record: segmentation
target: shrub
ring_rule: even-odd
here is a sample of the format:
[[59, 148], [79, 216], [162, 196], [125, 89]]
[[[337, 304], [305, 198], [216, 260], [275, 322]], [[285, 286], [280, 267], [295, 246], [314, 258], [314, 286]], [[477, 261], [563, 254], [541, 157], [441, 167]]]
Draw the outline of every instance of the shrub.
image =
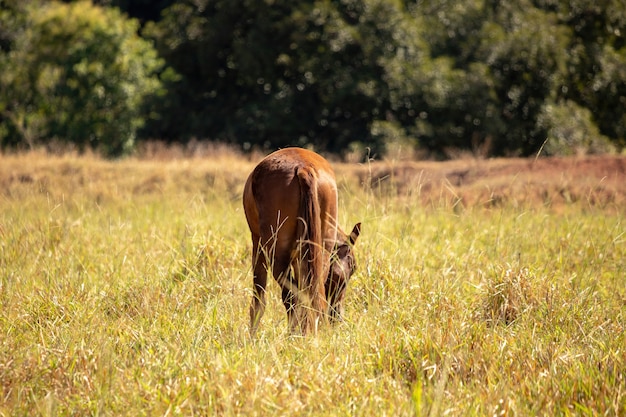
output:
[[70, 4], [52, 2], [40, 4], [36, 2], [27, 8], [28, 26], [15, 41], [14, 49], [0, 59], [2, 74], [0, 80], [0, 131], [3, 146], [25, 144], [31, 147], [53, 140], [75, 144], [81, 149], [89, 147], [98, 149], [109, 155], [121, 154], [133, 148], [136, 130], [143, 124], [140, 104], [146, 95], [158, 91], [160, 83], [155, 73], [163, 66], [153, 47], [138, 36], [138, 22], [126, 18], [116, 9], [93, 6], [90, 2], [83, 1]]
[[589, 109], [581, 107], [574, 102], [568, 100], [557, 103], [548, 103], [544, 105], [538, 119], [538, 126], [546, 131], [547, 137], [543, 152], [548, 155], [570, 155], [582, 153], [605, 153], [614, 151], [614, 147], [607, 137], [603, 136], [594, 122], [592, 114]]

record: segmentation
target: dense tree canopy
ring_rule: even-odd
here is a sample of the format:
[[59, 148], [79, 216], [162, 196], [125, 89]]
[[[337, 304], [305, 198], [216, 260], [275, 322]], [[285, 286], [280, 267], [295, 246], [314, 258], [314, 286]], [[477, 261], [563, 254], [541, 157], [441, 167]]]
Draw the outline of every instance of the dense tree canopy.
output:
[[621, 0], [521, 0], [513, 3], [488, 0], [166, 0], [94, 0], [92, 4], [68, 1], [64, 4], [38, 1], [0, 0], [0, 71], [3, 90], [0, 94], [0, 139], [4, 146], [39, 143], [54, 139], [107, 148], [114, 153], [127, 149], [134, 137], [180, 142], [196, 139], [228, 142], [244, 147], [273, 148], [290, 145], [312, 145], [319, 149], [341, 153], [355, 146], [368, 146], [377, 153], [396, 145], [418, 147], [441, 157], [455, 150], [471, 150], [493, 155], [530, 155], [542, 148], [545, 153], [564, 154], [581, 151], [602, 152], [626, 146], [626, 4]]
[[145, 122], [140, 110], [144, 97], [158, 90], [160, 82], [154, 73], [161, 65], [156, 53], [149, 43], [137, 36], [138, 25], [122, 16], [117, 10], [95, 7], [87, 2], [77, 2], [68, 5], [54, 2], [24, 8], [28, 16], [27, 22], [0, 61], [1, 76], [0, 113], [2, 124], [1, 138], [4, 144], [16, 144], [22, 141], [31, 146], [50, 139], [76, 144], [80, 149], [89, 146], [111, 155], [120, 154], [133, 148], [137, 129]]

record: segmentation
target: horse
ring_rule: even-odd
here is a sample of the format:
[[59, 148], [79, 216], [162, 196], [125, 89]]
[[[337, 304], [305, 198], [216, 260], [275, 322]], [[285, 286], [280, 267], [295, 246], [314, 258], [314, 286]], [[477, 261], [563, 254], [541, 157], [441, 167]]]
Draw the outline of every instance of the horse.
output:
[[335, 175], [328, 161], [315, 152], [300, 148], [291, 147], [279, 150], [265, 157], [252, 171], [246, 181], [243, 194], [243, 205], [252, 240], [253, 297], [250, 309], [250, 333], [255, 335], [266, 306], [265, 296], [268, 270], [280, 286], [282, 301], [286, 309], [289, 327], [292, 333], [298, 331], [302, 334], [316, 332], [321, 322], [341, 320], [344, 308], [344, 299], [348, 282], [357, 267], [352, 249], [361, 231], [361, 223], [356, 224], [349, 235], [343, 232], [337, 224], [338, 199]]

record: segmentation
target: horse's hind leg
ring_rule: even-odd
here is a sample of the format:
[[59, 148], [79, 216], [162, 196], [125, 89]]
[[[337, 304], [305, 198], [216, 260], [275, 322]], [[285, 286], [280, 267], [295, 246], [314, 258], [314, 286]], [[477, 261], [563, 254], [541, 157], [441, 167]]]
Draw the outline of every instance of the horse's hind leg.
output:
[[293, 292], [287, 287], [282, 287], [282, 300], [288, 315], [288, 320], [290, 331], [293, 333], [298, 327], [298, 325], [295, 314], [296, 303], [297, 299]]
[[274, 277], [280, 286], [282, 290], [281, 296], [286, 309], [290, 329], [293, 330], [295, 321], [296, 303], [297, 299], [293, 290], [297, 291], [297, 285], [294, 280], [290, 265], [291, 261], [291, 251], [288, 245], [284, 245], [276, 248], [275, 254], [273, 260], [272, 271]]
[[302, 287], [303, 277], [308, 272], [296, 255], [296, 258], [292, 260], [291, 264], [285, 273], [286, 279], [281, 283], [282, 291], [282, 300], [287, 312], [289, 324], [289, 328], [292, 334], [306, 334], [314, 329], [315, 325], [313, 321], [315, 318], [312, 310], [311, 301], [309, 297], [310, 289]]
[[253, 289], [253, 297], [250, 309], [250, 333], [254, 336], [258, 328], [260, 320], [264, 313], [266, 304], [265, 297], [265, 292], [267, 281], [267, 270], [266, 257], [260, 249], [260, 239], [257, 235], [252, 237], [253, 243], [253, 278], [254, 282]]
[[250, 308], [251, 334], [255, 334], [262, 316], [263, 316], [266, 304], [265, 297], [265, 290], [267, 283], [268, 263], [270, 266], [274, 277], [282, 288], [293, 286], [290, 274], [290, 262], [291, 252], [289, 248], [288, 242], [279, 242], [274, 236], [264, 241], [260, 238], [253, 235], [253, 247], [254, 283], [252, 304]]

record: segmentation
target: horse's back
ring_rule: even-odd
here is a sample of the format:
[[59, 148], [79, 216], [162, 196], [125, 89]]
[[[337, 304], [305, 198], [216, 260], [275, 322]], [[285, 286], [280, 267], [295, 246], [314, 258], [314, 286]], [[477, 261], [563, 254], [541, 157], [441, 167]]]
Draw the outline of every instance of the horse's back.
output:
[[248, 177], [244, 190], [244, 206], [249, 225], [253, 234], [262, 235], [264, 229], [270, 228], [275, 231], [278, 225], [289, 235], [295, 232], [299, 215], [303, 192], [300, 177], [309, 177], [309, 181], [313, 184], [322, 209], [332, 221], [336, 216], [336, 204], [337, 194], [334, 173], [329, 163], [319, 155], [311, 151], [299, 148], [285, 148], [270, 154], [260, 162]]

